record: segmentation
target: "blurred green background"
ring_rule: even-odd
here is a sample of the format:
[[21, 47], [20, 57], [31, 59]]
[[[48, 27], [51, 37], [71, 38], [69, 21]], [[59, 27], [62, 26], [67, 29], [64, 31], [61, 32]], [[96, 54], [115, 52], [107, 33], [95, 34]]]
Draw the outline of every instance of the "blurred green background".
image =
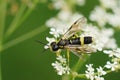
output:
[[[5, 18], [5, 24], [2, 44], [3, 49], [5, 46], [5, 49], [1, 51], [1, 73], [2, 79], [0, 80], [61, 80], [61, 77], [57, 75], [52, 66], [51, 67], [51, 63], [55, 61], [55, 54], [51, 52], [48, 50], [44, 53], [41, 52], [44, 50], [44, 46], [36, 42], [35, 40], [39, 40], [44, 42], [47, 43], [46, 38], [46, 36], [50, 36], [49, 33], [49, 28], [46, 27], [45, 24], [46, 21], [53, 16], [55, 16], [59, 11], [52, 9], [49, 7], [50, 3], [50, 1], [45, 1], [43, 0], [39, 1], [35, 0], [30, 2], [34, 2], [30, 4], [32, 5], [33, 3], [33, 8], [31, 8], [27, 7], [27, 3], [23, 3], [19, 0], [14, 0], [8, 1], [7, 6], [4, 0], [0, 0], [0, 4], [6, 5], [6, 8], [1, 7], [1, 13], [5, 13], [1, 15], [0, 23], [1, 21], [2, 23]], [[98, 1], [88, 0], [85, 7], [76, 7], [77, 10], [82, 12], [87, 18], [88, 16], [90, 11], [93, 9], [95, 5], [99, 4]], [[104, 55], [97, 53], [99, 54], [93, 54], [91, 58], [90, 58], [88, 62], [93, 63], [97, 66], [104, 64], [104, 63], [107, 59], [108, 58]], [[110, 75], [105, 76], [105, 80], [119, 80], [120, 78], [120, 72], [118, 71], [119, 72], [115, 72], [108, 74]], [[5, 34], [10, 27], [11, 23], [13, 23], [13, 25], [11, 26], [17, 25], [17, 27], [13, 32], [11, 35], [6, 37]], [[120, 35], [119, 37], [120, 31], [118, 30], [116, 30], [115, 35], [115, 37], [117, 40], [118, 45], [120, 46]], [[75, 63], [78, 58], [72, 54], [70, 54], [74, 56], [70, 58], [73, 60], [71, 60], [72, 64], [71, 65]], [[12, 11], [11, 8], [16, 9], [16, 11]], [[84, 70], [82, 70], [80, 71], [84, 73]], [[17, 19], [15, 21], [15, 19], [17, 15]], [[4, 18], [1, 17], [3, 16]], [[104, 59], [102, 58], [105, 57]], [[22, 9], [21, 7], [22, 5]]]

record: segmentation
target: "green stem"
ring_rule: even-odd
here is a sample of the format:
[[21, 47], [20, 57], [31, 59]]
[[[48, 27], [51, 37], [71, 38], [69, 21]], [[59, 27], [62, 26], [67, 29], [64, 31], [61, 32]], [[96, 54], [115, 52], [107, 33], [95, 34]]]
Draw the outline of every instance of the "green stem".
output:
[[78, 70], [82, 69], [81, 68], [89, 58], [89, 55], [88, 54], [85, 54], [81, 55], [81, 56], [76, 64], [71, 70], [72, 71], [70, 75], [64, 75], [62, 78], [62, 80], [75, 80]]
[[[73, 73], [78, 72], [85, 63], [89, 58], [89, 55], [88, 54], [85, 54], [81, 55], [81, 56], [76, 64], [72, 69], [72, 71]], [[75, 78], [76, 78], [76, 75], [71, 76]]]
[[33, 7], [27, 9], [27, 10], [22, 17], [17, 25], [18, 26], [22, 24], [29, 16], [32, 12], [36, 6], [39, 0], [37, 0], [32, 4], [34, 4]]
[[[7, 7], [6, 9], [7, 5], [7, 1], [5, 0], [0, 0], [0, 50], [2, 50], [3, 46], [3, 37], [4, 33], [5, 21], [6, 15], [6, 11]], [[0, 80], [2, 80], [2, 65], [1, 67], [2, 63], [1, 59], [2, 53], [2, 51], [0, 51]]]
[[71, 10], [74, 6], [75, 4], [75, 1], [73, 0], [67, 0], [66, 2], [68, 5]]
[[2, 53], [0, 51], [0, 80], [2, 80], [2, 63], [1, 59], [2, 57]]
[[19, 25], [17, 25], [23, 14], [25, 10], [26, 6], [25, 4], [22, 4], [17, 14], [13, 20], [7, 31], [5, 36], [6, 38], [10, 36], [15, 30], [18, 26]]
[[29, 39], [42, 32], [46, 30], [47, 29], [43, 26], [41, 27], [40, 27], [30, 32], [19, 37], [11, 41], [10, 41], [4, 45], [4, 48], [0, 51], [2, 51], [15, 45], [25, 40]]
[[108, 70], [105, 72], [110, 73], [114, 71]]
[[[79, 78], [86, 78], [85, 74], [78, 74], [74, 77]], [[107, 74], [112, 72], [114, 71], [108, 70], [104, 72], [108, 73]], [[95, 75], [99, 74], [97, 73], [96, 71]]]
[[75, 77], [72, 77], [72, 80], [75, 80]]
[[82, 55], [81, 55], [78, 61], [74, 67], [72, 69], [73, 72], [76, 72], [81, 69], [81, 68], [84, 64], [89, 58], [89, 55], [88, 54], [84, 54]]
[[26, 20], [33, 10], [33, 8], [31, 9], [32, 8], [28, 9], [24, 14], [23, 17], [22, 17], [17, 25], [18, 27], [20, 25]]
[[79, 74], [75, 76], [77, 77], [75, 78], [86, 78], [85, 74]]
[[[24, 12], [26, 8], [27, 6], [24, 4], [21, 5], [20, 9], [17, 14], [13, 21], [12, 22], [9, 28], [6, 33], [5, 37], [7, 38], [20, 26], [28, 17], [34, 9], [39, 1], [40, 0], [34, 0], [33, 5], [33, 7], [29, 8], [28, 8], [26, 12]], [[24, 13], [24, 16], [23, 14]]]
[[7, 1], [5, 0], [0, 0], [0, 51], [2, 48], [3, 36], [4, 32], [5, 22], [6, 11]]

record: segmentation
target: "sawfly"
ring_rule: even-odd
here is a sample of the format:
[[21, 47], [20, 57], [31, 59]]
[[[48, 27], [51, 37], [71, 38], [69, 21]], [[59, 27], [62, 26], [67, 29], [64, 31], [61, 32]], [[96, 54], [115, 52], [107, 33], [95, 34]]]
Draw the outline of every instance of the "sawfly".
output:
[[[50, 50], [55, 52], [58, 53], [63, 49], [67, 49], [67, 50], [72, 52], [76, 55], [78, 56], [82, 55], [80, 54], [85, 52], [89, 53], [90, 51], [87, 47], [87, 50], [85, 46], [87, 46], [87, 45], [92, 43], [93, 41], [93, 37], [91, 36], [87, 36], [81, 37], [76, 34], [81, 31], [81, 27], [85, 26], [83, 25], [86, 24], [87, 21], [86, 18], [82, 17], [83, 18], [80, 18], [72, 24], [70, 28], [64, 33], [58, 41], [56, 41], [52, 42], [49, 46]], [[69, 57], [69, 53], [68, 51], [68, 55]]]

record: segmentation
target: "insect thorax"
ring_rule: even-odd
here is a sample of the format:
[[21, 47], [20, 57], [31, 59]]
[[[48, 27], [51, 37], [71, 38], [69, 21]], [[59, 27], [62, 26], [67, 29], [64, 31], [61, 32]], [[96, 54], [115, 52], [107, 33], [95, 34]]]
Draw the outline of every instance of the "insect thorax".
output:
[[65, 46], [69, 44], [69, 40], [65, 39], [61, 39], [57, 44], [59, 45], [57, 46]]

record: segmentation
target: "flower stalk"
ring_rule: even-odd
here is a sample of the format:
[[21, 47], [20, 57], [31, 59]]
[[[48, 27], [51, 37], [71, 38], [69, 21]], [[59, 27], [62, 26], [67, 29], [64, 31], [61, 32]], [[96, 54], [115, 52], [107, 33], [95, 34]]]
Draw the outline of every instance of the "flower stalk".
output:
[[19, 10], [14, 19], [11, 23], [11, 24], [7, 30], [6, 33], [5, 37], [7, 38], [18, 28], [16, 27], [20, 27], [18, 25], [19, 21], [23, 15], [25, 8], [26, 10], [26, 5], [24, 4], [22, 4]]
[[[78, 74], [74, 77], [79, 78], [86, 78], [86, 74]], [[106, 74], [113, 72], [110, 70], [108, 70], [104, 72], [108, 72]], [[94, 73], [96, 75], [99, 73], [96, 73], [98, 72]]]
[[43, 26], [39, 27], [38, 28], [33, 30], [33, 31], [27, 33], [11, 41], [9, 41], [9, 42], [4, 44], [4, 46], [0, 51], [2, 51], [17, 44], [23, 42], [23, 41], [31, 38], [34, 37], [34, 36], [39, 34], [46, 30], [47, 29]]
[[[6, 14], [7, 4], [7, 0], [0, 0], [0, 50], [3, 48], [3, 37], [5, 24], [5, 20], [6, 16], [5, 18]], [[0, 51], [0, 76], [0, 80], [2, 80], [2, 60], [1, 62], [2, 51]]]
[[39, 1], [40, 0], [35, 0], [32, 4], [32, 6], [31, 7], [27, 9], [27, 11], [24, 10], [27, 8], [27, 7], [25, 3], [22, 3], [22, 4], [19, 10], [14, 19], [11, 23], [11, 24], [6, 32], [5, 37], [5, 38], [9, 38], [10, 34], [11, 36], [13, 32], [26, 20], [32, 12], [36, 6]]
[[77, 63], [76, 64], [72, 69], [73, 72], [79, 71], [81, 68], [89, 58], [91, 56], [87, 54], [82, 54], [79, 59]]
[[[69, 75], [63, 75], [62, 80], [75, 80], [75, 79], [78, 75], [77, 73], [85, 63], [89, 58], [90, 56], [87, 54], [82, 54], [79, 59], [77, 63], [76, 62], [75, 67], [74, 65], [72, 69], [71, 67], [71, 74]], [[81, 78], [84, 78], [84, 75], [79, 75]]]

